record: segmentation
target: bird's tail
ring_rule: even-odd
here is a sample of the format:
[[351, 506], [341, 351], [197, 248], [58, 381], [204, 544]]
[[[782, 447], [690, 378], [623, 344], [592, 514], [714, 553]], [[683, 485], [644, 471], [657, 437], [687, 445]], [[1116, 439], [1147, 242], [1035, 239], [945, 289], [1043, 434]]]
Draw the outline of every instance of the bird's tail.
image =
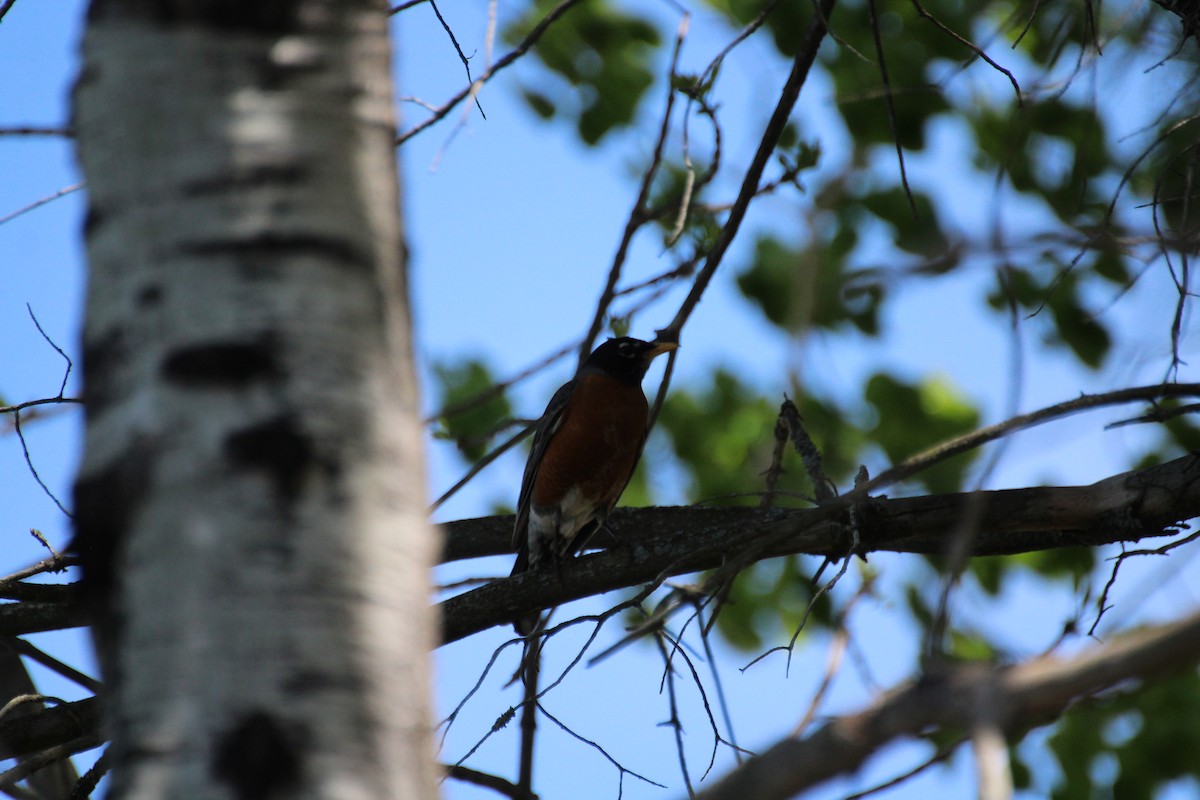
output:
[[529, 568], [529, 557], [527, 547], [521, 547], [518, 551], [510, 577], [514, 577], [521, 573], [526, 572]]
[[[516, 633], [521, 636], [528, 637], [539, 627], [540, 615], [535, 613], [512, 621]], [[510, 577], [514, 577], [529, 570], [529, 556], [527, 547], [519, 547]]]

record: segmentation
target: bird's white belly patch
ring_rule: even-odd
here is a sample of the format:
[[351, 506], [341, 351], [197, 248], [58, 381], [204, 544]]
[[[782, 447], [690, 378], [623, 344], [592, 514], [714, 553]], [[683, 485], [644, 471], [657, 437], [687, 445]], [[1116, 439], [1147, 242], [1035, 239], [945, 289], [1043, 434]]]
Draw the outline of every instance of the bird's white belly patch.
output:
[[528, 527], [528, 542], [531, 564], [536, 563], [550, 551], [561, 553], [565, 552], [580, 530], [590, 523], [595, 517], [596, 507], [584, 498], [578, 487], [572, 487], [556, 507], [546, 508], [531, 508]]

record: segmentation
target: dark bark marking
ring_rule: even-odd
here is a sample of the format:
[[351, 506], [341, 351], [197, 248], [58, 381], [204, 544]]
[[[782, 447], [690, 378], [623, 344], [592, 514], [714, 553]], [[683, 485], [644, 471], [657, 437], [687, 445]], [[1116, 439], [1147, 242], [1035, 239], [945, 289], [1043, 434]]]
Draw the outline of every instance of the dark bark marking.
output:
[[117, 655], [124, 626], [124, 615], [119, 601], [121, 574], [119, 566], [123, 549], [135, 516], [144, 502], [153, 472], [153, 449], [145, 442], [133, 442], [116, 462], [102, 472], [81, 477], [74, 485], [74, 533], [67, 550], [80, 556], [81, 578], [75, 601], [82, 613], [90, 619], [95, 635], [99, 659], [106, 684], [111, 688], [122, 682]]
[[236, 387], [258, 380], [278, 378], [281, 374], [277, 349], [271, 336], [261, 336], [258, 341], [244, 342], [207, 342], [178, 349], [167, 355], [162, 366], [163, 377], [173, 383], [186, 386], [219, 386]]
[[183, 185], [181, 191], [185, 197], [200, 197], [236, 193], [248, 188], [256, 188], [266, 185], [273, 185], [283, 187], [291, 187], [303, 185], [309, 178], [310, 170], [299, 164], [249, 166], [212, 176], [189, 181]]
[[256, 710], [245, 715], [229, 730], [218, 737], [214, 745], [212, 767], [213, 773], [217, 778], [230, 785], [238, 800], [268, 800], [296, 787], [300, 778], [302, 759], [296, 736], [281, 720], [266, 711]]
[[83, 392], [86, 412], [89, 417], [99, 416], [114, 398], [116, 380], [122, 372], [123, 363], [129, 358], [128, 337], [123, 327], [113, 327], [101, 335], [85, 338], [82, 361], [85, 379]]
[[289, 0], [154, 0], [93, 0], [88, 9], [88, 24], [108, 18], [119, 17], [141, 19], [167, 28], [186, 25], [208, 27], [227, 32], [241, 32], [265, 35], [282, 35], [300, 30], [300, 4]]
[[184, 240], [178, 244], [178, 251], [184, 255], [266, 259], [274, 261], [301, 256], [310, 256], [341, 263], [356, 268], [371, 268], [374, 263], [372, 256], [355, 246], [354, 241], [348, 237], [326, 236], [302, 233], [288, 234], [264, 233], [247, 237], [189, 242]]
[[83, 223], [83, 231], [85, 239], [90, 239], [101, 224], [105, 221], [106, 215], [94, 202], [88, 202]]
[[279, 496], [288, 503], [294, 500], [314, 459], [314, 449], [310, 438], [302, 431], [294, 418], [288, 414], [241, 430], [230, 435], [225, 443], [225, 451], [230, 460], [239, 467], [267, 471]]
[[133, 444], [121, 458], [105, 471], [79, 478], [74, 487], [74, 534], [68, 549], [78, 554], [81, 560], [81, 594], [85, 601], [105, 603], [112, 595], [118, 576], [114, 567], [118, 553], [133, 518], [145, 498], [151, 472], [152, 455], [147, 447]]
[[163, 291], [161, 285], [157, 284], [148, 284], [139, 290], [136, 301], [139, 308], [143, 310], [147, 310], [156, 306], [161, 302]]

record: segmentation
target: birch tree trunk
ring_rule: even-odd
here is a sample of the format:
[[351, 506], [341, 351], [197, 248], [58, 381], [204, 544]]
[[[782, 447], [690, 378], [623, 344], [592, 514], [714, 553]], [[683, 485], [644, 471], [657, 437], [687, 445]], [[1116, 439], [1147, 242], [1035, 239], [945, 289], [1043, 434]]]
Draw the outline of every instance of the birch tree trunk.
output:
[[427, 659], [433, 639], [426, 580], [435, 545], [425, 521], [425, 490], [398, 198], [386, 6], [370, 0], [92, 0], [74, 105], [79, 155], [90, 193], [86, 233], [90, 265], [84, 338], [86, 448], [75, 496], [77, 534], [106, 682], [114, 798], [434, 798]]

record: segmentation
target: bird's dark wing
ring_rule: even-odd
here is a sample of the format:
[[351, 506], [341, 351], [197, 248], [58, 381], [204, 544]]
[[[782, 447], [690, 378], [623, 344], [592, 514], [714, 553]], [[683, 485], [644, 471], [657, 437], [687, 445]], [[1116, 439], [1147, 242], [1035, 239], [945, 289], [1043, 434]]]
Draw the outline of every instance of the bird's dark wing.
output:
[[523, 476], [518, 502], [513, 537], [513, 549], [520, 553], [524, 553], [528, 545], [526, 532], [532, 499], [533, 488], [541, 461], [549, 442], [562, 424], [563, 415], [576, 383], [573, 380], [560, 387], [552, 397], [538, 423], [534, 433], [533, 443]]

